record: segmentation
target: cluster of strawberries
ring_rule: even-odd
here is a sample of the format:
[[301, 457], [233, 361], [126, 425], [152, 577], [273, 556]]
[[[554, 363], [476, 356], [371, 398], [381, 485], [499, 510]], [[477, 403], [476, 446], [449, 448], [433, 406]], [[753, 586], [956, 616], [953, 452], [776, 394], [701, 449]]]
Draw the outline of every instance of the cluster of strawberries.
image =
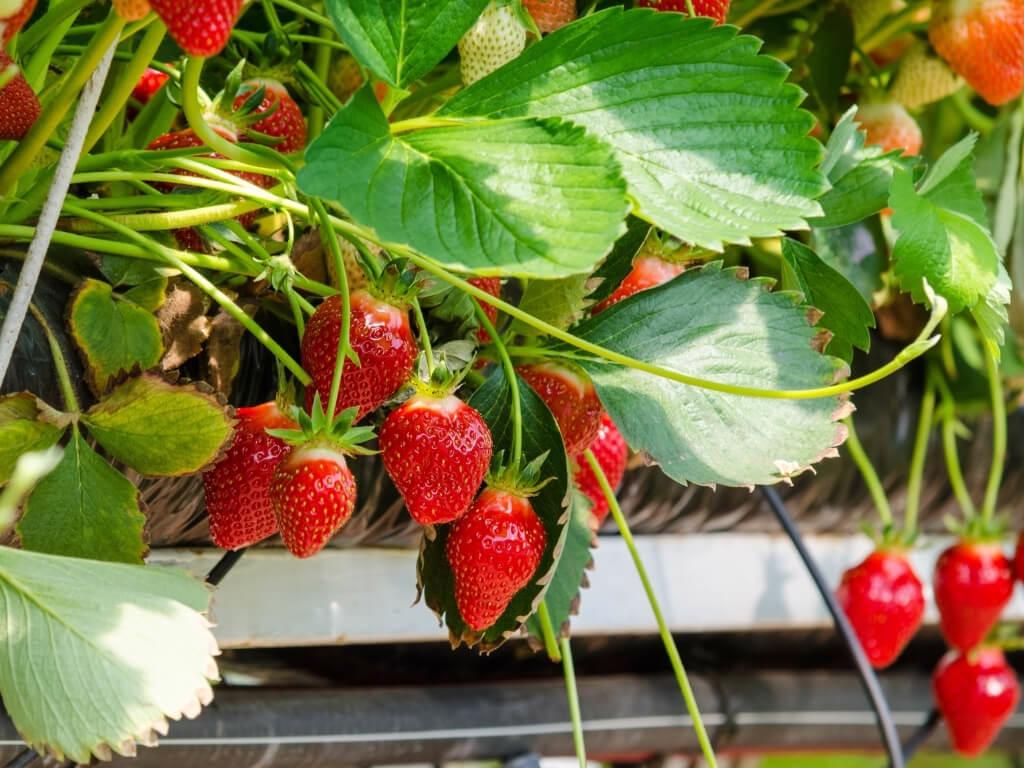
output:
[[[1016, 674], [1006, 661], [1002, 648], [986, 640], [1013, 595], [1015, 576], [1024, 580], [1024, 536], [1020, 538], [1013, 566], [996, 538], [966, 537], [944, 551], [936, 563], [933, 581], [935, 601], [939, 610], [941, 630], [951, 649], [940, 661], [932, 677], [935, 700], [947, 724], [954, 747], [965, 755], [979, 755], [989, 746], [1020, 701], [1020, 689]], [[917, 631], [924, 617], [925, 601], [922, 584], [899, 546], [881, 547], [844, 574], [836, 595], [873, 666], [883, 668], [894, 662]]]

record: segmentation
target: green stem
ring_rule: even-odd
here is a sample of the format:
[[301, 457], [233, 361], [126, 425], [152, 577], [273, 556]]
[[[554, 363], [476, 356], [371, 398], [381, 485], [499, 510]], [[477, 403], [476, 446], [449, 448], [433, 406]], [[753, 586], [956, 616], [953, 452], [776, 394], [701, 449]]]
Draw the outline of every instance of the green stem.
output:
[[125, 68], [121, 71], [119, 76], [108, 93], [104, 94], [101, 107], [93, 119], [86, 137], [82, 153], [88, 154], [124, 108], [140, 78], [155, 56], [166, 34], [166, 27], [157, 19], [146, 31]]
[[686, 7], [690, 18], [696, 18], [697, 15], [694, 7], [693, 0], [686, 0]]
[[963, 476], [956, 443], [956, 410], [955, 401], [946, 383], [932, 365], [929, 370], [929, 375], [940, 393], [942, 402], [942, 411], [940, 417], [942, 419], [941, 432], [944, 456], [949, 482], [966, 520], [970, 522], [976, 515], [976, 510]]
[[908, 536], [913, 536], [916, 531], [929, 438], [933, 427], [936, 396], [934, 383], [929, 376], [921, 404], [915, 441], [910, 465], [905, 509], [904, 528]]
[[46, 12], [27, 29], [20, 34], [19, 43], [20, 51], [34, 51], [47, 35], [65, 20], [78, 13], [92, 3], [94, 0], [64, 0], [64, 2], [56, 3], [50, 3]]
[[293, 321], [295, 323], [300, 343], [304, 336], [305, 328], [305, 323], [304, 319], [297, 295], [293, 290], [286, 290], [285, 292], [291, 309]]
[[300, 60], [295, 65], [295, 73], [314, 99], [318, 102], [318, 106], [324, 107], [333, 113], [338, 111], [342, 106], [341, 102], [325, 83], [321, 77], [304, 62]]
[[435, 365], [429, 331], [422, 310], [419, 300], [417, 298], [413, 298], [411, 305], [414, 315], [420, 339], [420, 344], [424, 352], [427, 364], [428, 372], [433, 373]]
[[341, 320], [337, 354], [326, 413], [330, 418], [334, 416], [340, 389], [344, 365], [348, 356], [351, 317], [350, 295], [343, 257], [337, 239], [329, 223], [330, 217], [322, 202], [316, 198], [311, 198], [311, 204], [321, 221], [320, 232], [323, 243], [333, 259], [338, 281], [342, 307]]
[[[108, 216], [109, 219], [137, 231], [168, 231], [225, 221], [264, 207], [260, 202], [242, 201], [183, 210], [168, 211], [157, 213], [146, 213]], [[73, 221], [70, 225], [71, 232], [92, 233], [102, 231], [106, 228], [91, 222]]]
[[993, 428], [992, 459], [987, 480], [985, 494], [982, 506], [982, 518], [987, 522], [991, 521], [995, 515], [1000, 487], [1005, 467], [1007, 444], [1007, 423], [1006, 406], [1001, 373], [998, 362], [991, 344], [983, 342], [991, 405]]
[[564, 660], [560, 652], [558, 640], [546, 601], [544, 599], [539, 606], [537, 615], [546, 652], [550, 660], [556, 663]]
[[993, 119], [976, 108], [970, 99], [970, 91], [966, 88], [962, 88], [953, 94], [952, 103], [969, 127], [983, 135], [988, 135], [993, 129], [996, 123]]
[[567, 700], [573, 731], [573, 739], [574, 747], [579, 763], [579, 768], [587, 768], [587, 761], [578, 691], [570, 642], [569, 637], [561, 638], [560, 643], [564, 677], [566, 686]]
[[330, 19], [323, 15], [299, 3], [292, 0], [274, 0], [275, 4], [283, 8], [290, 10], [298, 16], [303, 17], [322, 26], [332, 27]]
[[708, 768], [717, 768], [717, 761], [705, 727], [690, 683], [673, 638], [664, 617], [631, 531], [612, 488], [601, 466], [591, 450], [586, 449], [584, 456], [600, 486], [624, 542], [628, 548], [659, 628], [659, 633], [668, 656], [688, 712], [693, 722], [696, 735]]
[[66, 209], [76, 215], [106, 224], [110, 230], [116, 232], [157, 253], [163, 261], [181, 272], [221, 306], [227, 314], [236, 320], [269, 350], [304, 385], [309, 385], [312, 381], [301, 366], [257, 323], [227, 295], [203, 275], [180, 258], [179, 253], [95, 212], [72, 205], [65, 205]]
[[846, 443], [850, 454], [857, 466], [867, 486], [884, 529], [890, 529], [893, 523], [893, 518], [890, 505], [882, 483], [875, 469], [865, 451], [859, 439], [852, 417], [844, 421], [848, 431], [848, 437]]
[[63, 119], [70, 107], [76, 102], [78, 95], [107, 52], [117, 39], [124, 26], [124, 21], [112, 10], [57, 92], [28, 133], [16, 146], [15, 150], [0, 167], [0, 197], [5, 196], [28, 170], [37, 156]]
[[[332, 52], [326, 40], [317, 45], [314, 63], [314, 73], [321, 83], [325, 82], [329, 75]], [[325, 121], [325, 109], [318, 104], [311, 107], [309, 115], [309, 138], [311, 142], [322, 133]], [[329, 26], [321, 26], [320, 31], [324, 37], [333, 35], [333, 28]]]
[[491, 342], [498, 354], [504, 374], [510, 389], [513, 427], [512, 436], [513, 442], [511, 460], [511, 465], [519, 468], [522, 455], [522, 411], [519, 384], [514, 365], [510, 356], [494, 325], [487, 316], [479, 302], [474, 302], [475, 313], [482, 327], [491, 338]]
[[28, 310], [43, 330], [46, 337], [54, 363], [54, 367], [66, 411], [73, 414], [81, 413], [81, 407], [71, 379], [67, 363], [55, 334], [43, 314], [30, 301]]

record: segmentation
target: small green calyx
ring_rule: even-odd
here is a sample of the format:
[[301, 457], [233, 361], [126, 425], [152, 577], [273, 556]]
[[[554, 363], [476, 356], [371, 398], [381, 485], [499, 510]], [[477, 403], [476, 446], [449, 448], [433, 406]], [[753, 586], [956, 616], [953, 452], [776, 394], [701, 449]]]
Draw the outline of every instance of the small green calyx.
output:
[[905, 552], [915, 547], [919, 532], [915, 530], [909, 531], [900, 529], [892, 524], [886, 525], [880, 529], [875, 528], [868, 523], [864, 523], [861, 528], [866, 535], [874, 541], [877, 550], [891, 552]]
[[470, 366], [454, 367], [450, 366], [446, 353], [442, 352], [438, 356], [432, 369], [427, 362], [425, 354], [421, 353], [418, 358], [416, 367], [417, 373], [409, 383], [415, 393], [438, 399], [442, 399], [455, 393], [469, 372]]
[[1003, 539], [1007, 530], [1007, 519], [1003, 516], [997, 516], [987, 520], [984, 516], [975, 516], [963, 521], [947, 516], [944, 521], [948, 530], [962, 541], [974, 544], [982, 544], [997, 543]]
[[504, 451], [499, 451], [495, 454], [492, 464], [492, 468], [486, 479], [487, 485], [493, 488], [523, 497], [530, 497], [536, 495], [542, 488], [555, 479], [554, 477], [541, 478], [542, 468], [551, 451], [546, 451], [535, 458], [524, 466], [520, 463], [511, 463], [506, 465]]
[[307, 413], [300, 406], [292, 406], [288, 414], [298, 425], [298, 429], [267, 429], [267, 433], [282, 440], [293, 447], [314, 442], [329, 444], [350, 455], [370, 455], [378, 452], [362, 445], [376, 437], [374, 430], [367, 426], [353, 426], [358, 414], [358, 408], [354, 407], [346, 409], [331, 419], [325, 412], [318, 393], [314, 399], [311, 413]]
[[406, 258], [396, 258], [388, 262], [374, 282], [369, 287], [371, 292], [377, 299], [407, 310], [411, 305], [412, 301], [417, 295], [420, 287], [421, 277], [415, 269], [409, 267]]

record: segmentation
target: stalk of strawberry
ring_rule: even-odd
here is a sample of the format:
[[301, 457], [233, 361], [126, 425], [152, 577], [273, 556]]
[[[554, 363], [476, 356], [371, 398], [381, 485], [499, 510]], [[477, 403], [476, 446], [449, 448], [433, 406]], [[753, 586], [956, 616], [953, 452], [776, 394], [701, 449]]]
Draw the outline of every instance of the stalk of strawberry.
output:
[[[709, 17], [714, 19], [718, 25], [725, 23], [730, 5], [730, 0], [692, 0], [693, 11], [696, 16]], [[638, 6], [653, 8], [659, 11], [668, 11], [689, 14], [690, 10], [687, 0], [639, 0]]]
[[1024, 93], [1024, 0], [934, 0], [931, 20], [928, 32], [933, 47], [957, 74], [961, 75], [984, 100], [995, 106], [1009, 102]]
[[36, 7], [36, 0], [10, 0], [0, 7], [0, 42], [0, 51], [6, 47], [8, 43], [21, 29], [31, 17]]
[[1001, 649], [993, 647], [981, 647], [967, 654], [951, 651], [941, 660], [933, 675], [933, 692], [938, 707], [946, 723], [955, 750], [965, 756], [974, 757], [983, 753], [995, 739], [1002, 727], [1016, 709], [1020, 699], [1020, 688], [1016, 674], [1006, 661]]
[[287, 429], [296, 427], [295, 423], [280, 411], [276, 402], [272, 401], [258, 406], [238, 409], [236, 413], [238, 420], [231, 445], [221, 460], [203, 475], [205, 496], [212, 537], [217, 546], [230, 550], [240, 549], [259, 542], [277, 532], [278, 528], [270, 495], [270, 483], [275, 470], [289, 449], [284, 441], [267, 433], [266, 429]]
[[[595, 437], [588, 447], [596, 458], [612, 490], [618, 489], [625, 473], [628, 457], [628, 445], [607, 412], [602, 412], [600, 426]], [[598, 479], [583, 455], [576, 455], [573, 460], [573, 476], [576, 487], [591, 500], [592, 527], [596, 530], [603, 524], [610, 510], [609, 505]]]
[[243, 0], [150, 0], [150, 5], [166, 26], [170, 35], [186, 54], [197, 57], [209, 57], [220, 53], [226, 45], [242, 8]]
[[41, 112], [40, 102], [18, 66], [7, 53], [0, 51], [0, 140], [21, 140], [37, 121]]
[[568, 454], [573, 457], [586, 449], [597, 435], [601, 421], [602, 406], [591, 381], [581, 370], [563, 363], [545, 362], [519, 366], [516, 371], [546, 404], [557, 422]]

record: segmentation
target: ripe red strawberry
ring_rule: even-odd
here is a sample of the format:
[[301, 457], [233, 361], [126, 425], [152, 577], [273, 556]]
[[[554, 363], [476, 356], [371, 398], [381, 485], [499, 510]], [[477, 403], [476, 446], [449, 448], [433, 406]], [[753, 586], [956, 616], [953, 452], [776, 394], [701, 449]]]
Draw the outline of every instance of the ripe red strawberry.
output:
[[474, 25], [464, 35], [458, 45], [461, 61], [461, 71], [464, 84], [469, 85], [484, 77], [517, 57], [525, 49], [527, 33], [510, 5], [501, 5], [491, 2], [485, 9]]
[[893, 663], [917, 631], [922, 621], [925, 605], [922, 584], [902, 551], [880, 549], [873, 552], [862, 562], [844, 573], [836, 595], [854, 630], [871, 664], [878, 670]]
[[538, 567], [547, 543], [546, 530], [527, 497], [503, 490], [488, 487], [480, 495], [467, 514], [452, 525], [446, 544], [446, 554], [454, 576], [456, 602], [462, 617], [473, 630], [482, 631], [498, 620], [518, 592], [530, 582]]
[[152, 8], [167, 27], [171, 38], [190, 56], [212, 56], [221, 52], [227, 43], [241, 10], [244, 0], [149, 0]]
[[279, 410], [276, 401], [237, 410], [238, 420], [230, 447], [222, 459], [202, 476], [212, 538], [219, 547], [232, 550], [252, 545], [276, 533], [278, 528], [269, 493], [271, 478], [279, 462], [290, 448], [280, 439], [270, 435], [264, 430], [294, 428], [295, 424]]
[[20, 140], [28, 133], [40, 115], [41, 109], [38, 98], [19, 68], [5, 52], [0, 51], [0, 82], [6, 82], [0, 88], [0, 140]]
[[439, 398], [424, 394], [417, 394], [391, 413], [385, 421], [380, 433], [380, 446], [384, 465], [402, 496], [411, 515], [420, 525], [432, 525], [450, 522], [459, 518], [468, 510], [488, 470], [493, 450], [492, 436], [486, 423], [477, 411], [453, 395]]
[[1024, 0], [935, 0], [929, 31], [929, 38], [936, 51], [991, 105], [1002, 105], [1021, 95], [1024, 90]]
[[542, 33], [550, 33], [574, 21], [577, 17], [576, 0], [523, 0], [523, 6], [528, 12]]
[[684, 271], [684, 266], [671, 263], [654, 256], [642, 256], [637, 257], [634, 261], [632, 269], [613, 293], [592, 309], [592, 314], [597, 314], [611, 306], [644, 290], [655, 287], [669, 281]]
[[[350, 343], [361, 361], [358, 365], [351, 360], [345, 360], [336, 413], [351, 407], [358, 407], [357, 420], [379, 407], [407, 381], [411, 373], [417, 350], [410, 328], [407, 311], [372, 296], [369, 292], [360, 290], [351, 293]], [[313, 386], [307, 388], [307, 408], [311, 407], [314, 395], [318, 392], [325, 409], [328, 403], [336, 358], [341, 325], [341, 301], [339, 296], [331, 296], [320, 305], [308, 322], [301, 346], [302, 365], [313, 379]]]
[[[203, 142], [190, 128], [161, 135], [148, 145], [147, 150], [170, 150], [202, 146]], [[174, 233], [179, 245], [187, 250], [202, 251], [206, 249], [205, 243], [196, 229], [178, 229]], [[275, 181], [272, 176], [232, 170], [232, 174], [260, 187], [268, 188], [274, 185]], [[244, 227], [248, 228], [259, 215], [256, 210], [237, 217], [237, 221]], [[234, 143], [238, 140], [237, 135], [222, 128], [216, 128], [217, 134]], [[155, 181], [154, 186], [161, 191], [168, 192], [174, 189], [176, 185]], [[196, 174], [176, 169], [175, 174], [185, 176], [193, 176]]]
[[117, 14], [123, 19], [130, 22], [139, 20], [143, 18], [150, 12], [151, 8], [150, 4], [148, 0], [112, 0], [112, 4]]
[[[471, 278], [466, 281], [472, 285], [485, 291], [495, 297], [500, 297], [501, 291], [501, 278]], [[486, 315], [492, 324], [497, 323], [498, 312], [497, 308], [484, 302], [478, 302]], [[477, 337], [481, 344], [485, 344], [490, 343], [491, 339], [489, 334], [481, 327], [477, 332]]]
[[946, 639], [953, 648], [966, 652], [978, 645], [997, 621], [1012, 595], [1014, 583], [1011, 565], [998, 543], [985, 543], [962, 540], [941, 554], [936, 564], [933, 584], [936, 603], [940, 614], [940, 626]]
[[[693, 7], [696, 15], [713, 18], [718, 24], [725, 23], [729, 10], [730, 0], [693, 0]], [[672, 11], [688, 15], [689, 11], [686, 0], [639, 0], [638, 6], [655, 8], [659, 11]]]
[[984, 752], [997, 736], [999, 731], [1016, 709], [1021, 694], [1016, 674], [1006, 661], [1002, 650], [992, 647], [981, 647], [965, 655], [955, 651], [948, 652], [940, 662], [933, 675], [933, 691], [937, 705], [945, 721], [954, 747], [961, 754], [971, 758]]
[[915, 156], [920, 153], [923, 142], [922, 132], [916, 121], [909, 114], [903, 106], [894, 102], [866, 104], [859, 107], [855, 120], [866, 134], [866, 143], [879, 146], [886, 151], [903, 150], [904, 156]]
[[548, 406], [558, 424], [568, 455], [574, 456], [582, 452], [595, 438], [599, 429], [602, 406], [590, 379], [584, 374], [559, 363], [540, 363], [517, 367], [517, 372]]
[[[624, 475], [628, 458], [628, 448], [627, 443], [610, 417], [606, 412], [602, 412], [599, 429], [589, 448], [593, 453], [613, 490], [618, 489]], [[575, 457], [574, 481], [578, 489], [592, 501], [593, 528], [599, 528], [609, 513], [609, 505], [595, 475], [585, 457], [581, 454]]]
[[350, 519], [356, 503], [356, 486], [354, 478], [346, 463], [345, 455], [330, 442], [311, 442], [293, 448], [280, 463], [273, 474], [270, 491], [275, 516], [285, 545], [296, 557], [307, 558], [319, 552], [333, 535]]
[[264, 94], [262, 102], [254, 111], [256, 115], [266, 112], [276, 105], [271, 115], [249, 125], [252, 130], [282, 140], [274, 147], [285, 155], [303, 150], [306, 146], [308, 134], [306, 122], [298, 105], [279, 81], [265, 77], [244, 82], [242, 88], [234, 103], [234, 108], [239, 109], [254, 92], [263, 86]]
[[151, 68], [147, 68], [132, 92], [132, 97], [144, 106], [169, 79], [168, 75], [162, 71]]
[[0, 4], [0, 49], [5, 48], [7, 44], [21, 29], [31, 17], [36, 7], [36, 0], [8, 0]]

